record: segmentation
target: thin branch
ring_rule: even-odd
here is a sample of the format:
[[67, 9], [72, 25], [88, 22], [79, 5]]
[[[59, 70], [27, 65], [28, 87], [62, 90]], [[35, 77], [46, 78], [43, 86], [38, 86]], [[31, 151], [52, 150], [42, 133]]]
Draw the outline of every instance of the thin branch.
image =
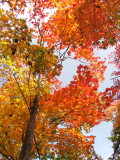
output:
[[[27, 101], [24, 95], [23, 91], [22, 91], [20, 86], [15, 75], [15, 73], [13, 73], [13, 77], [14, 77], [20, 91], [26, 104], [28, 107]], [[29, 110], [29, 107], [28, 108]]]
[[119, 75], [115, 77], [110, 79], [111, 80], [112, 80], [116, 79], [120, 77], [120, 75]]
[[[35, 22], [37, 25], [38, 30], [41, 40], [40, 39], [42, 45], [42, 41], [44, 45], [44, 39], [40, 29], [40, 26], [37, 21], [35, 17]], [[37, 4], [36, 0], [35, 1], [35, 7], [36, 9], [36, 4]], [[34, 15], [35, 13], [35, 8], [34, 10]]]
[[41, 157], [40, 156], [39, 150], [37, 144], [35, 137], [34, 135], [33, 139], [34, 137], [34, 141], [36, 148], [39, 159], [40, 160]]
[[[17, 17], [20, 13], [22, 8], [22, 4], [20, 7], [20, 8], [17, 13], [15, 17], [16, 19]], [[17, 2], [16, 3], [17, 5]]]
[[31, 68], [30, 66], [30, 70], [28, 78], [28, 87], [30, 98], [30, 108], [31, 106], [32, 100], [31, 102], [32, 98], [31, 100], [32, 95], [31, 97], [30, 85], [30, 78]]
[[[65, 117], [71, 113], [75, 112], [74, 111], [74, 109], [70, 110], [67, 114], [66, 112], [63, 116], [57, 118], [53, 118], [52, 121], [47, 125], [49, 126], [54, 122], [55, 122], [61, 119]], [[63, 120], [61, 120], [61, 121], [62, 121]]]
[[[29, 110], [29, 107], [27, 103], [27, 101], [24, 95], [23, 91], [22, 91], [20, 86], [15, 75], [16, 74], [12, 72], [11, 68], [7, 65], [9, 70], [13, 76], [16, 82], [21, 93], [25, 102], [28, 107]], [[4, 55], [3, 57], [7, 60], [7, 59]]]
[[[41, 38], [41, 44], [43, 42], [44, 45], [44, 39], [40, 29], [40, 25], [38, 23], [37, 27], [38, 27], [39, 34]], [[36, 20], [36, 19], [35, 18], [35, 20]]]
[[[3, 143], [3, 145], [1, 144], [0, 145], [6, 153], [9, 155], [10, 158], [9, 159], [11, 159], [14, 160], [14, 158], [12, 156], [9, 155], [8, 151], [6, 149], [4, 144], [4, 142], [1, 137], [1, 139]], [[6, 158], [8, 158], [8, 156], [6, 154], [2, 153], [2, 151], [0, 151], [0, 152], [3, 156], [6, 156]], [[4, 145], [4, 146], [3, 146]]]
[[61, 54], [59, 50], [60, 55], [59, 53], [59, 55], [61, 60], [64, 60], [66, 52], [69, 50], [70, 46], [69, 44], [65, 51]]
[[10, 160], [10, 158], [5, 154], [1, 152], [3, 151], [0, 151], [0, 154], [6, 158], [6, 159]]

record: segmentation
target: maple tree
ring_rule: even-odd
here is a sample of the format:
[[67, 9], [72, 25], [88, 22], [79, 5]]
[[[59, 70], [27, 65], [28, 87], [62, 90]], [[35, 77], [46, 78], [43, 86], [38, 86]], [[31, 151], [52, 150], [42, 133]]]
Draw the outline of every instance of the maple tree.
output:
[[107, 113], [107, 119], [108, 121], [112, 121], [113, 125], [113, 128], [111, 133], [111, 137], [109, 137], [109, 138], [113, 144], [113, 153], [109, 159], [109, 160], [116, 159], [114, 160], [119, 160], [120, 154], [120, 145], [119, 147], [120, 143], [120, 128], [119, 123], [120, 125], [119, 121], [120, 122], [119, 116], [120, 118], [120, 113], [119, 109], [120, 111], [120, 106], [119, 106], [120, 104], [118, 100], [115, 104], [114, 102], [113, 105], [112, 104], [109, 108], [108, 106]]
[[[113, 100], [113, 97], [116, 91], [111, 88], [105, 90], [105, 92], [98, 92], [99, 84], [103, 79], [103, 75], [105, 68], [104, 63], [94, 56], [93, 47], [106, 48], [110, 45], [114, 45], [118, 40], [118, 29], [117, 24], [119, 20], [118, 17], [119, 1], [113, 0], [102, 1], [98, 0], [95, 1], [91, 0], [82, 1], [74, 0], [69, 1], [61, 0], [62, 1], [54, 0], [51, 1], [47, 0], [30, 1], [31, 8], [28, 3], [22, 0], [1, 1], [1, 2], [9, 5], [9, 11], [0, 10], [0, 58], [1, 56], [0, 67], [1, 81], [0, 100], [1, 104], [0, 111], [1, 120], [0, 121], [0, 152], [2, 159], [23, 160], [49, 158], [55, 159], [56, 154], [58, 159], [91, 159], [96, 156], [93, 148], [94, 136], [87, 136], [82, 133], [83, 128], [87, 132], [93, 127], [101, 122], [105, 115], [105, 110]], [[86, 64], [80, 64], [77, 69], [77, 74], [67, 87], [62, 87], [58, 79], [63, 66], [62, 64], [67, 58], [78, 59], [86, 59]], [[26, 14], [29, 14], [29, 21], [18, 17]], [[55, 13], [50, 16], [50, 8]]]
[[120, 66], [120, 46], [119, 42], [116, 46], [116, 51], [112, 54], [114, 59], [114, 63], [117, 65], [115, 66], [119, 69], [116, 71], [114, 71], [112, 75], [115, 77], [113, 77], [114, 87], [119, 90], [118, 91], [115, 97], [116, 98], [116, 102], [111, 106], [108, 109], [108, 117], [111, 121], [112, 119], [113, 124], [113, 128], [112, 133], [110, 138], [113, 143], [113, 146], [114, 152], [112, 156], [112, 159], [118, 160], [120, 156], [120, 100], [119, 102], [120, 94], [120, 78], [119, 80], [120, 74], [120, 70], [119, 72]]

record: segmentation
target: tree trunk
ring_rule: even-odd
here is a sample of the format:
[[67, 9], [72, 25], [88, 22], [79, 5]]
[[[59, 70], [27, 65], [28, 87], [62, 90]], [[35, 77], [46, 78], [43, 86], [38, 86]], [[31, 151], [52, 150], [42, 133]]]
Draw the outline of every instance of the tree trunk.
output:
[[36, 118], [38, 111], [38, 97], [36, 94], [35, 100], [34, 98], [33, 104], [30, 109], [30, 117], [27, 125], [26, 130], [25, 136], [23, 140], [23, 144], [21, 150], [19, 158], [19, 160], [29, 160], [30, 158], [31, 151], [32, 147], [33, 137], [34, 137], [34, 133], [36, 122]]

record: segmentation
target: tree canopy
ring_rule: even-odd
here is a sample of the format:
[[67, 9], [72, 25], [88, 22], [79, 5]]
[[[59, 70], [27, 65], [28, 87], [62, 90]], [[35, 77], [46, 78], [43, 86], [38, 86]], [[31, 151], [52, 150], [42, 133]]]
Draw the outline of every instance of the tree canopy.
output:
[[[93, 146], [95, 136], [87, 136], [83, 134], [83, 129], [87, 132], [93, 127], [105, 119], [106, 113], [106, 109], [114, 100], [114, 96], [117, 91], [114, 87], [108, 88], [103, 92], [99, 92], [98, 90], [100, 82], [104, 79], [104, 72], [106, 67], [103, 61], [100, 61], [99, 57], [94, 57], [94, 48], [101, 48], [106, 49], [107, 47], [115, 45], [119, 40], [119, 16], [120, 2], [115, 0], [108, 0], [104, 1], [98, 0], [69, 0], [36, 0], [38, 1], [31, 0], [30, 2], [22, 0], [14, 1], [16, 0], [4, 1], [0, 2], [4, 5], [9, 5], [9, 10], [7, 11], [0, 8], [0, 81], [1, 79], [0, 91], [0, 153], [3, 160], [9, 159], [11, 160], [50, 159], [71, 160], [86, 159], [90, 160], [95, 158], [100, 159], [95, 152]], [[81, 61], [77, 68], [76, 74], [71, 82], [66, 87], [62, 87], [62, 85], [58, 78], [61, 74], [63, 63], [68, 58]], [[86, 63], [82, 63], [83, 58]]]

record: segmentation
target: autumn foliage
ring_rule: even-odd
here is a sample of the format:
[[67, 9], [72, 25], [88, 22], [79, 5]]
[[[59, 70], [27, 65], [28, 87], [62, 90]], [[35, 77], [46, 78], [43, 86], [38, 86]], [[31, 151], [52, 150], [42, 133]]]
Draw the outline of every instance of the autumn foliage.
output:
[[[95, 136], [87, 136], [82, 133], [84, 129], [87, 133], [93, 127], [101, 122], [106, 115], [106, 109], [113, 101], [116, 90], [112, 88], [108, 88], [103, 92], [98, 92], [99, 84], [104, 78], [104, 74], [105, 68], [104, 63], [98, 57], [94, 57], [94, 47], [106, 49], [107, 47], [115, 44], [119, 38], [119, 32], [118, 24], [119, 20], [118, 15], [118, 11], [120, 6], [119, 1], [113, 0], [99, 1], [101, 0], [68, 0], [40, 0], [27, 2], [22, 0], [1, 1], [3, 6], [8, 5], [10, 10], [6, 11], [0, 8], [0, 74], [1, 78], [0, 97], [0, 152], [2, 159], [22, 160], [37, 159], [50, 159], [71, 160], [87, 159], [89, 160], [97, 156], [93, 148], [94, 140]], [[86, 64], [81, 62], [77, 68], [76, 74], [71, 82], [64, 88], [58, 78], [61, 74], [63, 66], [62, 62], [69, 58], [76, 60], [85, 60]]]

